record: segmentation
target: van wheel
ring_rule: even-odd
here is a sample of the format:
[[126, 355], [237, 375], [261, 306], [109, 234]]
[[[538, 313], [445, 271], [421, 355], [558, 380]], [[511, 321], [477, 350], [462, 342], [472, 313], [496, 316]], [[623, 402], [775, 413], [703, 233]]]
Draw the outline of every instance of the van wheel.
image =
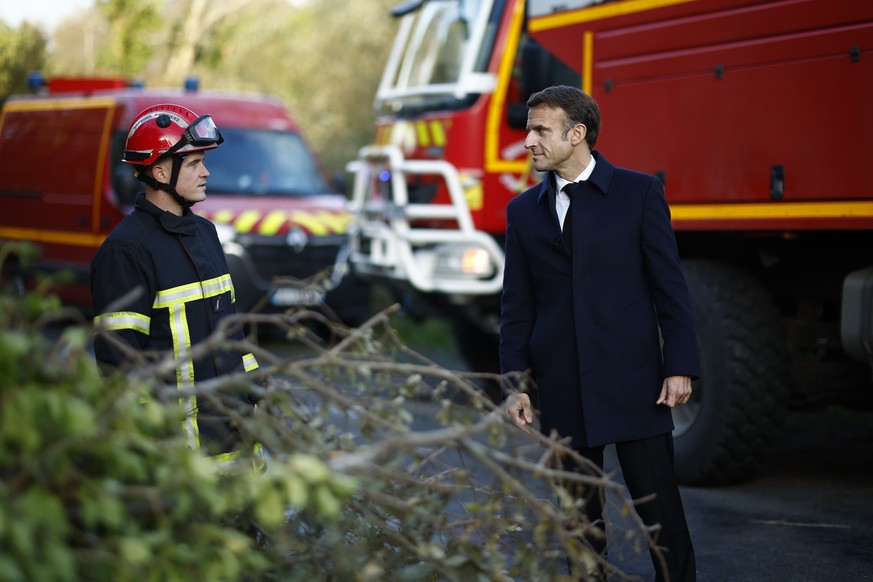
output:
[[695, 314], [702, 365], [702, 378], [694, 383], [691, 402], [673, 411], [677, 478], [685, 484], [729, 484], [749, 479], [771, 448], [783, 421], [787, 399], [787, 356], [778, 313], [765, 289], [745, 271], [712, 261], [690, 260], [683, 263]]

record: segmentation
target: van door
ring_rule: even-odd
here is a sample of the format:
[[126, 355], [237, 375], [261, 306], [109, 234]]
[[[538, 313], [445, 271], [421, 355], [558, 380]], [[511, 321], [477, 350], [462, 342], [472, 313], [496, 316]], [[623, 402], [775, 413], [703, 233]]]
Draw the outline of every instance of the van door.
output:
[[115, 105], [112, 99], [88, 98], [36, 99], [7, 100], [0, 122], [0, 238], [31, 241], [41, 245], [43, 259], [46, 263], [86, 270], [104, 235], [100, 234], [99, 215], [111, 121]]

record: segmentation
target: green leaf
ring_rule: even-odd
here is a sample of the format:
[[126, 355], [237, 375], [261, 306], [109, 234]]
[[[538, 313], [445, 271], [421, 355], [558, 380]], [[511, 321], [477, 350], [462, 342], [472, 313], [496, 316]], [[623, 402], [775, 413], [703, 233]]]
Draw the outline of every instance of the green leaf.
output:
[[256, 503], [254, 508], [256, 517], [260, 523], [269, 528], [275, 528], [283, 522], [284, 518], [284, 509], [281, 498], [274, 489], [271, 488], [264, 491], [261, 497]]
[[151, 558], [151, 547], [146, 541], [140, 538], [124, 537], [119, 541], [119, 550], [124, 560], [134, 565], [138, 565], [143, 564]]

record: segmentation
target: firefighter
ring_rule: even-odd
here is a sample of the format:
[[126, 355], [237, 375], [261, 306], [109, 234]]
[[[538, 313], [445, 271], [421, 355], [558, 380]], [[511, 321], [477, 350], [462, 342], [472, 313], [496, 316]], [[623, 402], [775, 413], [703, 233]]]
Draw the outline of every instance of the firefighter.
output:
[[[236, 313], [234, 289], [223, 251], [213, 223], [191, 211], [192, 205], [205, 199], [209, 172], [205, 164], [206, 151], [218, 147], [224, 139], [210, 116], [200, 116], [180, 105], [162, 104], [147, 108], [136, 117], [129, 130], [122, 162], [132, 165], [136, 178], [144, 184], [144, 192], [138, 195], [134, 210], [110, 233], [91, 262], [91, 287], [97, 334], [94, 345], [95, 355], [102, 368], [120, 369], [132, 363], [131, 355], [144, 354], [174, 358], [175, 374], [167, 379], [182, 389], [190, 389], [197, 383], [241, 370], [252, 371], [258, 367], [254, 355], [212, 349], [205, 356], [192, 358], [192, 348], [215, 332], [221, 320]], [[239, 444], [238, 430], [224, 406], [248, 413], [254, 403], [249, 397], [222, 395], [218, 404], [213, 398], [186, 396], [186, 429], [189, 445], [212, 455], [234, 454]], [[242, 339], [242, 330], [237, 327], [230, 339]]]

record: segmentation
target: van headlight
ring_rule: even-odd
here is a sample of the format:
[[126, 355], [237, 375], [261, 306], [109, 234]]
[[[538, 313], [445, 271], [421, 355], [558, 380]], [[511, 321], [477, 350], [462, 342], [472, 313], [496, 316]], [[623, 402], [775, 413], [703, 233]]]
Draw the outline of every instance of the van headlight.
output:
[[435, 248], [434, 275], [446, 277], [477, 278], [489, 278], [495, 274], [495, 267], [487, 250], [474, 244], [453, 243], [440, 245]]
[[231, 225], [223, 223], [214, 223], [218, 238], [221, 244], [224, 245], [235, 241], [236, 237], [236, 229]]

